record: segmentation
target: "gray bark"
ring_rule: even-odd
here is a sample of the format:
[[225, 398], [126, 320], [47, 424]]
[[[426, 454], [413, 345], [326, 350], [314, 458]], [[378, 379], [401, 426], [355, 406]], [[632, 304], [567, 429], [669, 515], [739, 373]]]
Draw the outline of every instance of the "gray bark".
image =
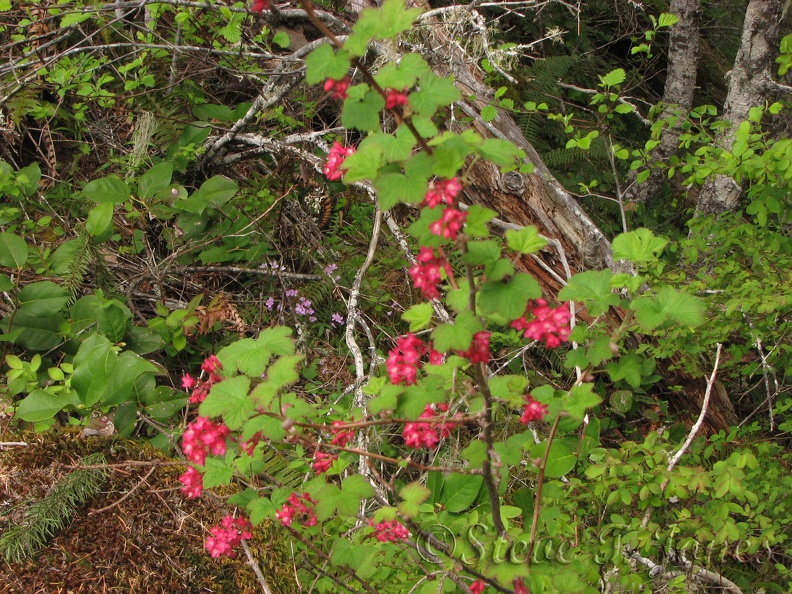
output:
[[639, 202], [645, 202], [660, 194], [667, 178], [662, 164], [667, 164], [669, 159], [677, 153], [682, 128], [681, 123], [692, 109], [696, 83], [699, 49], [699, 30], [700, 0], [672, 0], [670, 8], [670, 12], [678, 17], [680, 21], [671, 27], [669, 42], [669, 52], [666, 79], [662, 101], [664, 108], [663, 117], [670, 119], [668, 126], [663, 128], [658, 145], [652, 152], [651, 158], [654, 166], [648, 179], [642, 184], [634, 184], [626, 194], [627, 199]]
[[[720, 146], [727, 151], [731, 149], [737, 127], [748, 118], [750, 108], [763, 105], [769, 93], [774, 87], [773, 68], [779, 45], [779, 29], [782, 6], [781, 0], [751, 0], [747, 7], [740, 47], [729, 80], [729, 90], [724, 106], [723, 119], [731, 124], [719, 138]], [[721, 175], [710, 179], [705, 184], [698, 198], [697, 212], [701, 214], [714, 214], [737, 210], [743, 190], [732, 178]]]

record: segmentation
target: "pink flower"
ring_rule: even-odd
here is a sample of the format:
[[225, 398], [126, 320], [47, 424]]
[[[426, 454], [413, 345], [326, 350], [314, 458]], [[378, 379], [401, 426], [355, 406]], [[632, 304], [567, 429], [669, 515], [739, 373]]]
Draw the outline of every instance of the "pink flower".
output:
[[474, 334], [471, 346], [467, 351], [457, 353], [461, 356], [469, 359], [472, 364], [481, 363], [488, 363], [491, 355], [489, 347], [490, 332], [482, 331]]
[[398, 106], [402, 106], [407, 105], [408, 99], [405, 88], [403, 91], [398, 91], [394, 89], [386, 89], [386, 109], [391, 110], [395, 109]]
[[374, 525], [371, 519], [370, 525], [374, 526], [375, 532], [374, 537], [381, 542], [390, 542], [405, 541], [409, 536], [409, 532], [406, 527], [396, 520], [379, 522], [378, 524]]
[[182, 378], [182, 388], [186, 390], [192, 389], [197, 383], [196, 379], [189, 374], [184, 374]]
[[205, 417], [197, 417], [187, 428], [182, 436], [182, 447], [185, 455], [189, 461], [204, 466], [207, 453], [210, 452], [214, 455], [224, 455], [226, 450], [226, 438], [231, 431], [222, 423], [215, 423]]
[[252, 538], [252, 527], [248, 520], [244, 518], [234, 518], [230, 515], [226, 515], [221, 522], [221, 525], [213, 527], [210, 531], [212, 536], [207, 537], [206, 546], [212, 558], [218, 558], [222, 556], [227, 556], [232, 558], [236, 556], [235, 548], [240, 545], [242, 540], [246, 540]]
[[429, 364], [434, 365], [439, 365], [443, 363], [445, 354], [431, 348], [429, 355]]
[[[421, 422], [405, 423], [403, 431], [403, 436], [406, 446], [417, 449], [424, 447], [431, 450], [437, 446], [441, 438], [445, 438], [449, 437], [453, 428], [457, 425], [452, 422], [444, 422], [438, 423], [431, 423]], [[437, 405], [427, 404], [423, 412], [419, 418], [429, 418], [437, 416], [437, 411], [444, 412], [448, 412], [448, 406], [442, 403]]]
[[527, 402], [524, 408], [524, 412], [520, 419], [521, 423], [526, 424], [530, 422], [543, 420], [548, 413], [548, 407], [545, 405], [535, 400], [532, 396], [529, 395], [525, 397]]
[[318, 450], [314, 454], [313, 470], [318, 475], [327, 471], [338, 457], [337, 455], [322, 452]]
[[263, 11], [271, 8], [270, 0], [252, 0], [251, 9], [254, 12], [259, 13], [263, 13]]
[[[519, 330], [524, 330], [524, 336], [532, 340], [545, 340], [547, 348], [555, 348], [568, 339], [571, 333], [570, 323], [571, 315], [568, 304], [564, 304], [556, 308], [549, 307], [544, 299], [539, 299], [533, 302], [529, 301], [525, 316], [510, 323], [512, 327]], [[530, 313], [533, 318], [530, 322], [526, 316]]]
[[456, 203], [456, 198], [461, 191], [462, 187], [458, 179], [455, 177], [448, 180], [436, 180], [430, 183], [429, 188], [423, 201], [422, 206], [433, 208], [441, 204], [447, 204], [454, 207]]
[[408, 334], [397, 339], [396, 347], [390, 351], [386, 363], [387, 370], [392, 384], [397, 385], [403, 382], [407, 385], [415, 384], [417, 380], [417, 371], [420, 366], [420, 359], [425, 352], [426, 348], [423, 342], [413, 334]]
[[480, 594], [484, 591], [485, 587], [485, 582], [482, 580], [478, 580], [471, 584], [470, 589], [471, 594]]
[[296, 518], [301, 520], [302, 525], [308, 527], [316, 525], [317, 521], [316, 515], [313, 506], [317, 503], [306, 493], [299, 495], [292, 493], [289, 497], [286, 504], [275, 514], [277, 519], [285, 526], [290, 526]]
[[328, 180], [333, 181], [341, 179], [345, 170], [342, 167], [344, 160], [355, 152], [354, 147], [345, 147], [336, 141], [333, 146], [328, 156], [327, 162], [324, 168], [324, 173]]
[[429, 229], [432, 234], [441, 236], [447, 239], [454, 240], [457, 236], [463, 225], [467, 217], [467, 213], [458, 210], [452, 207], [447, 207], [444, 211], [441, 219], [430, 224]]
[[347, 91], [351, 81], [348, 75], [340, 80], [327, 79], [324, 85], [324, 89], [326, 92], [331, 93], [332, 98], [339, 100], [343, 100], [347, 98]]
[[525, 585], [523, 578], [516, 578], [513, 583], [514, 590], [514, 594], [531, 594]]
[[[331, 441], [331, 444], [340, 447], [346, 447], [348, 443], [354, 439], [355, 433], [355, 429], [332, 429], [334, 436]], [[348, 423], [338, 420], [340, 421], [332, 421], [332, 426], [345, 426]], [[353, 418], [352, 422], [354, 422]]]
[[216, 355], [212, 354], [207, 358], [204, 361], [201, 367], [202, 370], [211, 375], [222, 369], [222, 365], [218, 359]]
[[441, 296], [437, 286], [441, 281], [441, 270], [445, 270], [447, 275], [451, 275], [451, 267], [447, 260], [443, 257], [435, 256], [434, 249], [427, 247], [421, 247], [414, 266], [410, 268], [409, 273], [413, 280], [414, 286], [422, 292], [427, 299], [437, 299]]
[[208, 394], [208, 390], [209, 386], [206, 384], [209, 382], [200, 382], [195, 388], [191, 394], [188, 402], [195, 404], [199, 404], [204, 401]]
[[185, 486], [181, 489], [184, 495], [189, 498], [196, 498], [201, 496], [203, 488], [202, 478], [202, 474], [193, 467], [189, 467], [185, 473], [179, 477], [179, 481]]

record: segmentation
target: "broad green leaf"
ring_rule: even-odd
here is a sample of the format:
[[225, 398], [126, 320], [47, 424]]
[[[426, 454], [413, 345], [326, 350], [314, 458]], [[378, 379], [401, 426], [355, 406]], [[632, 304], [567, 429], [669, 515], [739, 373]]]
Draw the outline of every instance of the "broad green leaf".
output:
[[394, 89], [398, 91], [411, 88], [419, 77], [427, 75], [431, 71], [429, 65], [423, 57], [414, 53], [407, 53], [401, 57], [398, 64], [392, 62], [384, 66], [375, 76], [375, 78], [381, 87]]
[[285, 437], [286, 432], [282, 425], [282, 421], [276, 418], [263, 415], [259, 415], [251, 418], [244, 424], [242, 435], [242, 440], [248, 440], [256, 434], [261, 433], [265, 438], [275, 442], [281, 441]]
[[138, 183], [138, 189], [141, 198], [146, 199], [150, 198], [159, 192], [168, 188], [172, 180], [173, 166], [172, 162], [166, 161], [155, 165], [139, 177]]
[[41, 351], [47, 351], [59, 345], [63, 340], [63, 335], [61, 331], [61, 327], [65, 320], [60, 314], [42, 315], [25, 313], [21, 308], [13, 316], [13, 320], [6, 318], [5, 322], [11, 322], [10, 328], [4, 328], [5, 333], [4, 339], [30, 350]]
[[611, 87], [619, 85], [625, 81], [626, 77], [626, 73], [623, 69], [619, 68], [611, 71], [605, 75], [599, 76], [601, 82], [601, 86], [607, 87]]
[[25, 196], [32, 197], [37, 189], [42, 176], [41, 173], [40, 167], [37, 162], [34, 162], [29, 165], [20, 169], [17, 174], [17, 185], [21, 185], [21, 188]]
[[388, 210], [400, 202], [411, 203], [413, 204], [421, 202], [424, 198], [427, 190], [427, 184], [428, 176], [415, 175], [411, 176], [395, 173], [379, 175], [373, 182], [374, 186], [377, 191], [380, 207], [384, 210]]
[[293, 383], [299, 380], [298, 365], [304, 359], [304, 355], [287, 355], [281, 357], [266, 370], [266, 374], [268, 382], [280, 388]]
[[[159, 370], [153, 364], [131, 351], [124, 351], [117, 359], [112, 367], [112, 375], [108, 383], [105, 395], [102, 399], [103, 404], [108, 406], [115, 405], [128, 401], [137, 402], [141, 400], [143, 396], [139, 391], [147, 387], [148, 379], [153, 380], [155, 373]], [[168, 391], [168, 396], [172, 395], [171, 390], [164, 386]]]
[[79, 299], [69, 310], [73, 323], [72, 332], [78, 333], [91, 326], [95, 326], [95, 328], [112, 342], [120, 342], [126, 335], [128, 323], [132, 316], [131, 311], [123, 304], [115, 300], [107, 300], [96, 295], [89, 295]]
[[383, 147], [375, 144], [371, 144], [363, 147], [344, 160], [343, 167], [346, 172], [344, 175], [344, 182], [349, 184], [366, 179], [374, 179], [378, 176], [379, 171], [383, 164]]
[[275, 33], [272, 39], [273, 44], [285, 49], [289, 48], [291, 44], [291, 39], [286, 31], [279, 31]]
[[507, 283], [499, 281], [488, 281], [480, 288], [479, 303], [482, 313], [499, 314], [509, 321], [517, 319], [524, 315], [528, 301], [541, 297], [541, 289], [537, 281], [527, 273], [518, 273]]
[[667, 13], [663, 13], [659, 15], [657, 23], [659, 27], [670, 27], [679, 22], [679, 17], [673, 14]]
[[420, 87], [420, 91], [415, 91], [409, 94], [409, 104], [416, 113], [430, 117], [433, 116], [439, 107], [449, 105], [458, 101], [461, 99], [461, 94], [450, 79], [440, 78], [432, 74], [427, 74], [421, 78]]
[[407, 518], [412, 518], [419, 514], [419, 506], [427, 500], [432, 493], [430, 489], [416, 482], [404, 486], [399, 493], [399, 497], [403, 500], [398, 504], [398, 509], [401, 516]]
[[565, 399], [564, 406], [564, 410], [574, 419], [582, 420], [589, 409], [602, 403], [602, 398], [593, 391], [593, 384], [589, 383], [584, 383], [572, 387]]
[[[358, 147], [358, 152], [360, 152], [370, 145], [376, 145], [381, 148], [382, 157], [385, 163], [400, 162], [408, 159], [411, 155], [416, 142], [411, 132], [406, 127], [401, 126], [395, 135], [386, 133], [377, 133], [369, 135]], [[377, 175], [367, 175], [372, 179]], [[344, 165], [348, 167], [346, 160]]]
[[339, 80], [343, 79], [347, 74], [350, 64], [350, 59], [349, 52], [342, 50], [336, 53], [329, 42], [321, 45], [312, 51], [306, 58], [306, 83], [311, 84], [322, 83], [328, 79]]
[[651, 230], [644, 228], [639, 229], [619, 235], [612, 241], [613, 256], [615, 260], [627, 260], [637, 263], [642, 263], [655, 261], [659, 252], [667, 245], [668, 241], [664, 238], [654, 236]]
[[229, 485], [234, 473], [234, 469], [223, 461], [212, 457], [207, 457], [205, 464], [203, 476], [203, 484], [205, 488], [212, 488], [221, 485]]
[[506, 169], [515, 166], [517, 158], [524, 156], [524, 152], [511, 142], [506, 140], [494, 138], [489, 138], [476, 147], [476, 151], [484, 158]]
[[41, 389], [37, 389], [31, 393], [18, 403], [15, 416], [23, 421], [32, 422], [36, 422], [52, 418], [65, 406], [69, 403], [69, 398], [62, 394], [52, 394]]
[[500, 259], [501, 251], [500, 245], [495, 240], [484, 240], [482, 241], [470, 241], [468, 244], [468, 249], [463, 258], [463, 262], [474, 266], [481, 265], [491, 265]]
[[640, 355], [634, 354], [628, 354], [621, 357], [617, 361], [607, 364], [606, 369], [614, 382], [624, 380], [630, 386], [635, 389], [641, 387], [642, 379], [643, 359]]
[[345, 101], [342, 111], [342, 125], [347, 128], [365, 131], [372, 131], [380, 129], [380, 113], [383, 109], [385, 105], [385, 100], [379, 93], [372, 89], [368, 89], [368, 85], [357, 85], [357, 87], [365, 87], [366, 89], [364, 94], [356, 96], [354, 92], [355, 87], [350, 87], [348, 97]]
[[289, 355], [294, 354], [295, 350], [294, 340], [291, 338], [292, 332], [291, 328], [284, 326], [275, 326], [277, 327], [268, 328], [261, 332], [256, 342], [270, 351], [275, 355]]
[[86, 230], [89, 234], [98, 244], [110, 238], [114, 231], [113, 222], [114, 204], [110, 202], [106, 202], [93, 207], [88, 214], [85, 225]]
[[495, 211], [477, 204], [472, 204], [467, 211], [467, 216], [465, 222], [465, 234], [471, 237], [487, 237], [490, 235], [487, 223], [498, 215]]
[[129, 199], [131, 195], [131, 191], [127, 184], [116, 175], [112, 174], [111, 175], [89, 182], [82, 190], [83, 195], [88, 199], [96, 203], [100, 203], [109, 202], [113, 204], [120, 204]]
[[11, 291], [15, 287], [14, 283], [8, 275], [4, 274], [0, 274], [0, 291], [2, 292]]
[[[550, 447], [550, 450], [545, 471], [545, 476], [549, 478], [558, 478], [567, 474], [573, 469], [577, 461], [575, 453], [575, 446], [572, 445], [571, 440], [560, 439], [556, 438]], [[541, 458], [544, 454], [547, 444], [546, 440], [532, 446], [530, 450], [530, 458]], [[535, 467], [529, 466], [529, 469], [535, 470]]]
[[418, 8], [407, 9], [403, 0], [385, 0], [381, 8], [367, 8], [361, 12], [358, 21], [353, 28], [353, 34], [349, 36], [343, 47], [353, 55], [360, 56], [365, 54], [369, 40], [375, 39], [379, 40], [393, 38], [399, 34], [410, 29], [412, 24], [422, 11]]
[[507, 244], [510, 248], [523, 254], [532, 254], [537, 252], [547, 245], [547, 241], [539, 235], [538, 229], [534, 225], [530, 225], [518, 230], [507, 230], [505, 236]]
[[231, 430], [236, 430], [248, 421], [250, 414], [254, 409], [254, 403], [248, 396], [251, 380], [247, 377], [241, 375], [226, 379], [213, 385], [205, 400], [201, 403], [199, 411], [202, 416], [213, 417], [222, 416], [225, 423]]
[[453, 324], [442, 324], [435, 329], [432, 334], [435, 349], [441, 352], [445, 352], [451, 350], [467, 350], [470, 346], [472, 341], [473, 335], [483, 329], [480, 320], [469, 311], [460, 312]]
[[474, 440], [460, 452], [461, 458], [467, 461], [471, 468], [480, 468], [486, 457], [486, 450], [487, 448], [486, 443], [480, 440]]
[[62, 287], [51, 281], [38, 281], [27, 285], [21, 290], [18, 297], [22, 305], [20, 311], [32, 316], [48, 316], [60, 312], [70, 298], [68, 294]]
[[82, 343], [74, 359], [74, 372], [71, 379], [71, 386], [76, 392], [81, 402], [87, 407], [91, 407], [102, 400], [108, 393], [111, 379], [117, 359], [116, 355], [109, 340], [100, 334], [93, 334]]
[[431, 323], [433, 312], [432, 304], [428, 302], [416, 304], [402, 314], [402, 319], [410, 323], [410, 332], [415, 332], [427, 328]]
[[3, 231], [0, 235], [0, 265], [10, 268], [20, 269], [27, 262], [29, 254], [29, 249], [27, 244], [24, 239], [13, 233]]
[[612, 272], [608, 269], [597, 271], [588, 271], [576, 274], [569, 280], [567, 285], [559, 291], [558, 298], [563, 301], [582, 301], [592, 316], [598, 316], [607, 311], [609, 307], [617, 305], [620, 300], [618, 295], [613, 292], [611, 285]]
[[669, 287], [663, 287], [654, 295], [643, 295], [631, 302], [630, 309], [635, 311], [636, 318], [644, 331], [651, 331], [667, 321], [674, 321], [683, 326], [692, 328], [701, 324], [704, 320], [704, 306], [700, 299], [686, 293], [681, 293]]
[[441, 498], [441, 502], [445, 505], [445, 509], [449, 512], [454, 513], [460, 513], [464, 511], [474, 504], [483, 485], [483, 477], [478, 475], [469, 475], [454, 473], [445, 478]]
[[630, 411], [633, 405], [633, 393], [629, 390], [617, 390], [612, 393], [610, 397], [610, 405], [613, 410], [623, 415]]
[[439, 177], [449, 179], [457, 175], [458, 170], [462, 168], [467, 157], [472, 152], [470, 147], [460, 136], [452, 136], [434, 148], [434, 154], [435, 164], [434, 173]]
[[271, 356], [271, 352], [267, 348], [257, 341], [249, 338], [238, 340], [225, 347], [218, 352], [218, 357], [222, 364], [224, 372], [228, 375], [234, 374], [238, 370], [251, 377], [259, 378], [264, 372]]

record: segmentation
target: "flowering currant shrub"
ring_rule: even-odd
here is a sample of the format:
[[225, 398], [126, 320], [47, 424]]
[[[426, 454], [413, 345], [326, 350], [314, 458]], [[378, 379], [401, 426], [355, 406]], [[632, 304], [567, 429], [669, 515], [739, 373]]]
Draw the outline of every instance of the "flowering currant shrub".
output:
[[[613, 378], [633, 378], [637, 355], [626, 353], [621, 345], [624, 333], [698, 324], [702, 313], [697, 300], [668, 288], [650, 289], [642, 276], [590, 270], [570, 277], [558, 296], [543, 296], [538, 281], [515, 267], [516, 261], [548, 246], [532, 226], [493, 237], [488, 224], [497, 214], [481, 206], [462, 204], [469, 169], [478, 159], [490, 160], [504, 171], [532, 172], [523, 152], [504, 139], [484, 139], [473, 131], [439, 131], [445, 108], [462, 98], [452, 81], [436, 76], [421, 56], [409, 53], [373, 74], [360, 60], [371, 40], [395, 40], [421, 13], [397, 0], [386, 0], [381, 9], [366, 9], [347, 40], [320, 45], [308, 56], [306, 79], [344, 102], [341, 123], [357, 132], [357, 146], [335, 140], [323, 169], [328, 180], [351, 184], [366, 180], [376, 189], [378, 207], [384, 210], [403, 202], [421, 210], [408, 231], [415, 241], [415, 263], [404, 263], [417, 294], [428, 300], [404, 311], [405, 332], [385, 348], [385, 363], [349, 396], [340, 385], [338, 398], [319, 399], [293, 391], [302, 359], [287, 327], [274, 327], [225, 347], [203, 365], [201, 378], [185, 376], [183, 385], [197, 408], [182, 437], [182, 449], [191, 465], [180, 479], [189, 498], [239, 477], [245, 489], [229, 498], [256, 525], [268, 519], [280, 523], [306, 561], [300, 570], [319, 592], [336, 592], [341, 583], [365, 592], [541, 592], [545, 591], [596, 592], [598, 543], [567, 562], [545, 555], [544, 537], [577, 535], [576, 511], [560, 508], [565, 490], [584, 489], [585, 468], [606, 456], [599, 443], [599, 422], [591, 413], [604, 401], [592, 374], [603, 369]], [[552, 380], [531, 381], [492, 350], [494, 342], [512, 349], [561, 349], [567, 372]], [[649, 263], [665, 243], [649, 233], [629, 233], [613, 242], [617, 257]], [[229, 555], [251, 532], [242, 516], [213, 529], [206, 546], [212, 556]], [[615, 306], [627, 313], [620, 327], [574, 325], [574, 312], [585, 309], [590, 320]], [[266, 463], [273, 451], [287, 458], [303, 478], [291, 482], [270, 474]], [[361, 82], [351, 79], [353, 67], [364, 74]], [[511, 477], [517, 475], [526, 486], [516, 488]]]

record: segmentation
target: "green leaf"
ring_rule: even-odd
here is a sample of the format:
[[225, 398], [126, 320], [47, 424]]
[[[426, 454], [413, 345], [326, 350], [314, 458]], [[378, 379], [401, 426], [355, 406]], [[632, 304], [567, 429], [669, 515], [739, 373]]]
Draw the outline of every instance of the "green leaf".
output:
[[612, 71], [604, 75], [599, 76], [601, 82], [601, 86], [607, 87], [611, 87], [619, 85], [625, 81], [626, 77], [626, 73], [623, 69], [619, 68]]
[[68, 294], [62, 287], [51, 281], [38, 281], [27, 285], [21, 290], [18, 297], [21, 304], [20, 311], [32, 316], [48, 316], [60, 312], [70, 298]]
[[292, 329], [283, 325], [264, 329], [256, 340], [257, 343], [268, 350], [273, 354], [278, 356], [294, 354], [295, 350], [294, 340], [291, 337]]
[[435, 349], [441, 352], [445, 352], [451, 350], [467, 350], [470, 346], [472, 341], [473, 335], [483, 329], [481, 322], [472, 312], [465, 310], [458, 314], [454, 324], [445, 323], [438, 326], [432, 333], [432, 337]]
[[486, 122], [490, 122], [494, 120], [497, 116], [497, 108], [492, 105], [488, 105], [481, 109], [481, 115], [482, 119]]
[[460, 452], [460, 456], [469, 463], [471, 468], [480, 468], [486, 457], [486, 444], [480, 440], [474, 440]]
[[155, 165], [139, 177], [138, 183], [138, 189], [141, 198], [148, 199], [169, 187], [172, 179], [173, 167], [173, 162], [167, 161]]
[[411, 88], [415, 83], [418, 78], [429, 74], [431, 70], [425, 59], [420, 55], [413, 53], [407, 53], [401, 57], [398, 64], [392, 62], [386, 65], [376, 74], [375, 78], [382, 88], [390, 88], [398, 91]]
[[11, 291], [15, 287], [14, 283], [8, 275], [4, 274], [0, 274], [0, 291], [4, 292]]
[[279, 31], [274, 34], [272, 41], [272, 45], [273, 44], [285, 49], [289, 48], [291, 44], [291, 41], [287, 32], [285, 31]]
[[461, 100], [461, 94], [450, 79], [440, 78], [432, 74], [427, 74], [421, 78], [420, 84], [421, 90], [412, 92], [408, 97], [410, 105], [416, 113], [430, 117], [433, 116], [439, 107], [449, 105]]
[[350, 56], [348, 51], [341, 50], [336, 53], [333, 48], [328, 42], [319, 46], [310, 53], [306, 58], [306, 82], [309, 84], [315, 84], [323, 82], [328, 79], [339, 80], [343, 79], [347, 74], [350, 64]]
[[452, 136], [437, 146], [435, 147], [433, 155], [435, 160], [434, 174], [443, 178], [451, 178], [456, 176], [458, 170], [463, 167], [466, 158], [472, 150], [465, 140], [458, 136]]
[[658, 23], [658, 27], [670, 27], [679, 22], [679, 17], [673, 14], [667, 13], [663, 13], [659, 15], [657, 25]]
[[410, 332], [415, 332], [427, 328], [431, 323], [433, 312], [432, 304], [428, 302], [424, 302], [413, 306], [402, 314], [402, 319], [410, 323]]
[[628, 114], [633, 112], [634, 110], [633, 106], [628, 104], [620, 103], [614, 107], [614, 112], [620, 114]]
[[[20, 169], [17, 174], [17, 185], [21, 186], [22, 190], [26, 197], [31, 197], [35, 194], [42, 176], [40, 168], [37, 162], [34, 162], [29, 165]], [[26, 179], [28, 183], [24, 183]]]
[[701, 324], [704, 319], [704, 304], [697, 298], [685, 293], [680, 293], [669, 287], [665, 287], [657, 291], [656, 295], [642, 295], [631, 303], [630, 308], [635, 312], [636, 318], [644, 331], [651, 331], [668, 321], [675, 321], [681, 325], [692, 328]]
[[630, 411], [633, 405], [633, 393], [629, 390], [617, 390], [612, 393], [610, 397], [610, 405], [612, 409], [618, 413], [623, 415]]
[[0, 265], [10, 268], [20, 269], [27, 262], [29, 254], [29, 249], [25, 240], [15, 234], [8, 232], [2, 232], [0, 235]]
[[98, 204], [108, 202], [115, 204], [120, 204], [129, 199], [131, 195], [131, 191], [127, 184], [117, 176], [113, 174], [90, 182], [83, 188], [82, 193], [86, 198]]
[[205, 488], [212, 488], [221, 485], [229, 485], [234, 473], [234, 469], [223, 461], [212, 457], [208, 457], [205, 462], [205, 469], [203, 473], [203, 484]]
[[487, 223], [498, 215], [495, 211], [477, 204], [472, 204], [467, 211], [467, 216], [465, 222], [465, 234], [471, 237], [487, 237], [490, 235]]
[[[342, 111], [342, 125], [347, 128], [365, 131], [373, 131], [380, 129], [380, 113], [385, 105], [385, 100], [379, 93], [365, 85], [358, 85], [350, 87]], [[354, 92], [361, 87], [363, 92]]]
[[420, 505], [426, 501], [432, 493], [430, 489], [417, 482], [413, 482], [403, 487], [399, 493], [399, 497], [403, 500], [398, 505], [399, 514], [405, 518], [412, 518], [418, 515]]
[[275, 442], [280, 442], [286, 436], [286, 432], [282, 425], [282, 423], [279, 419], [263, 415], [259, 415], [252, 418], [245, 422], [242, 434], [242, 440], [248, 440], [256, 434], [261, 433], [265, 438]]
[[236, 181], [221, 175], [216, 175], [205, 181], [198, 190], [191, 195], [187, 200], [179, 200], [177, 203], [181, 209], [194, 214], [202, 214], [207, 207], [211, 206], [218, 208], [230, 200], [236, 193], [238, 189], [238, 185]]
[[533, 225], [529, 225], [519, 230], [507, 230], [505, 236], [508, 247], [523, 254], [532, 254], [537, 252], [547, 245], [547, 241], [540, 236], [537, 228]]
[[627, 260], [637, 263], [642, 263], [655, 261], [659, 252], [669, 243], [665, 238], [654, 236], [651, 230], [644, 228], [639, 229], [619, 235], [612, 241], [613, 256], [615, 260]]
[[65, 320], [60, 314], [44, 315], [26, 313], [20, 308], [14, 315], [11, 321], [8, 317], [5, 321], [11, 323], [3, 338], [27, 349], [39, 351], [47, 351], [59, 345], [63, 339], [63, 335], [61, 331], [61, 326]]
[[287, 355], [281, 357], [272, 365], [266, 370], [267, 379], [268, 383], [272, 384], [278, 388], [284, 387], [290, 384], [297, 382], [299, 379], [298, 365], [304, 359], [304, 355]]
[[[567, 440], [557, 438], [551, 444], [545, 472], [545, 476], [549, 478], [559, 478], [569, 473], [574, 467], [577, 461], [575, 453], [575, 447]], [[535, 458], [541, 458], [544, 454], [547, 444], [545, 440], [537, 444], [530, 449], [530, 457]]]
[[514, 167], [517, 158], [524, 156], [524, 152], [511, 142], [506, 140], [495, 138], [489, 138], [476, 147], [476, 151], [484, 158], [501, 167], [507, 170]]
[[15, 415], [19, 419], [29, 422], [37, 422], [53, 418], [61, 409], [69, 403], [69, 398], [62, 394], [53, 394], [41, 389], [37, 389], [32, 392], [21, 401], [18, 404]]
[[[154, 374], [159, 370], [152, 363], [130, 351], [124, 351], [117, 359], [112, 367], [112, 374], [102, 401], [105, 406], [115, 405], [129, 401], [136, 402], [144, 400], [151, 395], [140, 393], [148, 387], [149, 381], [153, 382]], [[162, 385], [170, 397], [178, 393]], [[183, 405], [176, 409], [180, 409]]]
[[517, 273], [509, 282], [493, 281], [486, 282], [480, 289], [479, 303], [482, 313], [489, 314], [499, 314], [509, 321], [517, 319], [524, 315], [528, 301], [541, 297], [541, 289], [538, 283], [531, 275], [524, 273]]
[[[373, 185], [377, 191], [380, 207], [384, 210], [388, 210], [400, 202], [411, 203], [420, 203], [424, 198], [427, 190], [428, 176], [418, 175], [414, 175], [410, 176], [397, 173], [389, 173], [378, 176], [374, 180]], [[355, 156], [351, 156], [347, 160]]]
[[343, 47], [353, 55], [358, 56], [364, 55], [369, 41], [374, 39], [379, 40], [393, 38], [399, 34], [410, 29], [412, 24], [422, 11], [418, 8], [407, 9], [403, 0], [385, 0], [381, 8], [367, 8], [360, 13], [360, 17], [353, 28], [353, 34], [349, 36]]
[[344, 182], [349, 184], [366, 179], [375, 179], [377, 176], [383, 164], [383, 147], [376, 145], [371, 144], [364, 146], [344, 160], [343, 168], [347, 171], [344, 175]]
[[93, 334], [82, 343], [74, 359], [74, 372], [71, 379], [71, 386], [77, 394], [81, 402], [87, 407], [91, 407], [102, 400], [107, 395], [117, 358], [110, 341], [100, 334]]
[[106, 202], [93, 207], [89, 212], [85, 224], [86, 230], [97, 243], [107, 240], [112, 236], [114, 230], [113, 223], [114, 204], [110, 202]]
[[573, 386], [565, 398], [564, 409], [571, 417], [578, 420], [582, 420], [589, 409], [598, 405], [602, 402], [602, 398], [593, 391], [593, 384], [589, 383]]
[[500, 245], [495, 240], [484, 240], [482, 241], [472, 241], [468, 243], [468, 250], [463, 258], [463, 262], [474, 266], [481, 265], [491, 265], [500, 259], [501, 251]]
[[199, 409], [201, 416], [212, 417], [222, 416], [225, 423], [231, 430], [236, 430], [248, 421], [250, 414], [254, 409], [254, 404], [248, 396], [248, 392], [250, 388], [250, 379], [245, 376], [235, 376], [214, 384], [206, 398], [201, 404]]
[[453, 513], [460, 513], [464, 511], [474, 504], [483, 485], [483, 477], [479, 475], [467, 475], [455, 473], [445, 478], [440, 501], [444, 504], [447, 511]]
[[592, 316], [598, 316], [607, 311], [610, 306], [618, 305], [620, 300], [618, 295], [613, 292], [610, 284], [613, 274], [608, 268], [600, 271], [588, 271], [576, 274], [569, 280], [567, 285], [559, 291], [558, 298], [563, 301], [579, 301], [584, 303]]
[[260, 378], [264, 372], [271, 356], [271, 352], [267, 348], [257, 341], [249, 338], [238, 340], [225, 347], [218, 352], [218, 358], [222, 363], [224, 372], [228, 375], [234, 374], [238, 370], [251, 377]]

